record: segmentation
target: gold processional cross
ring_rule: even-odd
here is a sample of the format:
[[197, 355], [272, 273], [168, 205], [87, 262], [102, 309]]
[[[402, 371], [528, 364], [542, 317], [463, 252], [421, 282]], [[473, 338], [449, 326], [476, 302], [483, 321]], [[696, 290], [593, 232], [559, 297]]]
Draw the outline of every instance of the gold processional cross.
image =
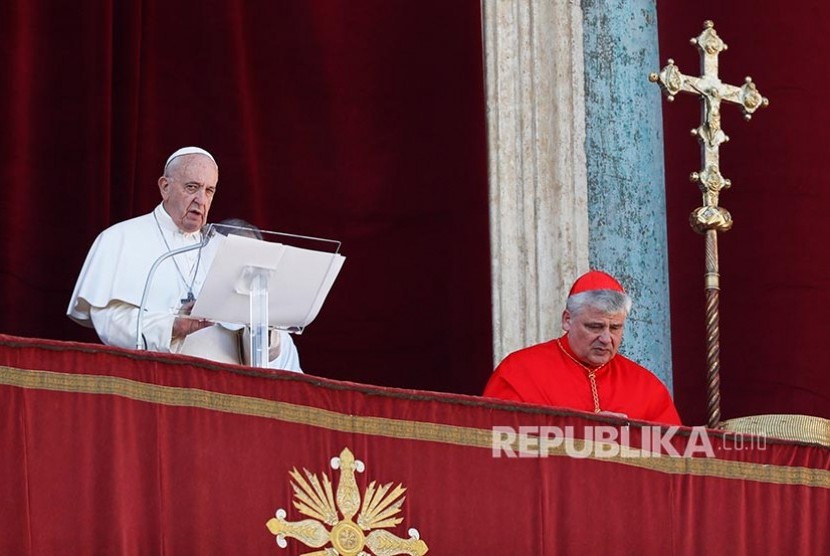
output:
[[702, 169], [689, 175], [692, 181], [698, 183], [703, 195], [703, 205], [692, 212], [689, 219], [692, 229], [706, 236], [706, 271], [705, 276], [707, 352], [707, 405], [708, 427], [717, 428], [721, 422], [720, 401], [719, 306], [719, 281], [717, 231], [728, 231], [732, 226], [732, 217], [727, 210], [719, 206], [719, 193], [730, 186], [731, 182], [720, 173], [719, 160], [719, 147], [729, 139], [722, 130], [720, 108], [723, 101], [740, 105], [747, 121], [759, 107], [766, 107], [770, 102], [760, 94], [750, 77], [746, 77], [744, 84], [740, 87], [722, 83], [718, 76], [718, 56], [721, 51], [727, 50], [727, 46], [717, 34], [712, 21], [705, 21], [703, 32], [690, 43], [696, 45], [701, 53], [702, 76], [698, 77], [683, 75], [671, 58], [659, 74], [653, 73], [649, 76], [650, 81], [657, 82], [670, 101], [680, 92], [699, 95], [702, 105], [702, 124], [690, 132], [698, 138], [702, 153]]

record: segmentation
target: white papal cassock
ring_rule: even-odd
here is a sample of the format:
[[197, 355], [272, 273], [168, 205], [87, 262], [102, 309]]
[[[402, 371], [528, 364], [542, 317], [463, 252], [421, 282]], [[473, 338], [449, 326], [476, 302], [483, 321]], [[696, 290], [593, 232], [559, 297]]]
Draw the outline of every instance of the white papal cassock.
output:
[[[92, 245], [77, 281], [67, 312], [70, 318], [82, 325], [94, 328], [104, 344], [134, 349], [136, 343], [137, 316], [148, 274], [154, 262], [167, 251], [199, 243], [202, 232], [182, 233], [160, 203], [151, 213], [118, 223], [103, 231]], [[213, 241], [205, 246], [167, 259], [158, 266], [146, 303], [142, 329], [143, 341], [147, 350], [188, 354], [216, 361], [240, 364], [243, 360], [239, 331], [220, 325], [211, 326], [189, 335], [183, 340], [171, 341], [173, 322], [180, 307], [191, 291], [197, 297], [215, 254]], [[273, 334], [270, 367], [301, 372], [298, 353], [290, 334], [282, 330]]]

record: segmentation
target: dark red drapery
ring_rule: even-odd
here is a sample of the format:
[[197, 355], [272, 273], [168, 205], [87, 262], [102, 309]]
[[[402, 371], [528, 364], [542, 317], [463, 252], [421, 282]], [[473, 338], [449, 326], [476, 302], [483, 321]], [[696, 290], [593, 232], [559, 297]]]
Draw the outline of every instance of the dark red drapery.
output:
[[[63, 4], [41, 0], [0, 2], [0, 211], [0, 333], [93, 341], [95, 336], [62, 316], [77, 273], [93, 236], [110, 223], [149, 211], [158, 200], [155, 184], [163, 159], [178, 146], [195, 143], [214, 151], [221, 164], [220, 190], [211, 219], [239, 216], [267, 228], [342, 239], [348, 262], [320, 317], [298, 341], [307, 370], [334, 378], [478, 394], [492, 368], [491, 350], [485, 134], [480, 3], [400, 0], [243, 2], [238, 0], [87, 2]], [[721, 236], [723, 404], [724, 417], [777, 412], [830, 416], [830, 377], [824, 370], [820, 313], [830, 301], [820, 237], [828, 188], [821, 163], [828, 108], [822, 99], [829, 4], [816, 0], [787, 4], [745, 0], [684, 2], [658, 1], [661, 65], [671, 55], [687, 74], [698, 70], [697, 52], [687, 42], [711, 18], [731, 48], [721, 56], [721, 76], [734, 84], [750, 73], [773, 104], [746, 125], [733, 107], [724, 108], [724, 127], [733, 140], [723, 147], [723, 172], [736, 185], [721, 200], [735, 217], [735, 229]], [[697, 102], [685, 97], [664, 108], [675, 396], [685, 422], [705, 422], [702, 269], [703, 240], [686, 225], [686, 216], [701, 200], [686, 176], [699, 167], [698, 150], [687, 132], [699, 119]]]
[[87, 249], [98, 232], [114, 222], [150, 211], [160, 199], [156, 183], [167, 155], [180, 146], [197, 144], [213, 152], [220, 163], [220, 183], [210, 220], [240, 216], [264, 228], [342, 240], [347, 262], [318, 320], [297, 340], [306, 371], [371, 383], [478, 394], [492, 369], [485, 125], [480, 6], [479, 1], [238, 1], [164, 2], [155, 0], [61, 4], [39, 0], [14, 0], [0, 4], [0, 211], [0, 331], [25, 336], [95, 341], [94, 334], [70, 322], [63, 314]]
[[[826, 368], [826, 338], [821, 323], [830, 303], [829, 259], [823, 244], [826, 207], [830, 202], [830, 177], [824, 167], [826, 146], [830, 141], [830, 107], [824, 100], [824, 86], [830, 80], [825, 52], [830, 44], [830, 4], [819, 0], [784, 3], [751, 0], [678, 2], [663, 0], [657, 2], [661, 67], [672, 57], [684, 73], [700, 75], [698, 50], [688, 42], [702, 31], [704, 20], [711, 20], [729, 48], [720, 55], [720, 78], [727, 83], [741, 85], [748, 74], [772, 103], [746, 123], [736, 106], [722, 106], [722, 126], [731, 140], [721, 147], [721, 171], [734, 185], [721, 194], [720, 203], [734, 215], [734, 229], [720, 235], [722, 408], [724, 418], [767, 413], [807, 414], [830, 418], [830, 376]], [[688, 179], [689, 174], [700, 169], [699, 146], [688, 130], [700, 124], [700, 106], [694, 99], [683, 94], [670, 104], [663, 103], [675, 398], [685, 423], [706, 422], [704, 295], [703, 291], [704, 239], [688, 227], [688, 214], [701, 204], [701, 193]]]

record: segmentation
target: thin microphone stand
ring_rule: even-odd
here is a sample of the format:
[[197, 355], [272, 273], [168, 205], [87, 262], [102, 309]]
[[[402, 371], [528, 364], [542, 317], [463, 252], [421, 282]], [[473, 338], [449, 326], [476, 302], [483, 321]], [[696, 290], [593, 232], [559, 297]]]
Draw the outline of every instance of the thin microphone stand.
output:
[[207, 233], [203, 234], [202, 240], [198, 243], [169, 251], [158, 258], [153, 264], [148, 274], [139, 308], [136, 329], [136, 349], [141, 350], [146, 349], [142, 340], [143, 326], [143, 318], [147, 299], [154, 275], [159, 265], [165, 260], [171, 257], [187, 252], [205, 247], [210, 239], [213, 225], [211, 224]]

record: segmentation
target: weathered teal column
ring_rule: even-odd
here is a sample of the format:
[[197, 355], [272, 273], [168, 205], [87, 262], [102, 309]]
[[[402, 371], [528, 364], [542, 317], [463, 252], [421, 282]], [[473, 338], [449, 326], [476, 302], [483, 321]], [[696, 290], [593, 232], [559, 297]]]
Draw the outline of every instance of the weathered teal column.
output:
[[671, 352], [661, 98], [659, 88], [648, 81], [648, 74], [659, 66], [655, 0], [582, 0], [584, 38], [587, 172], [588, 188], [589, 256], [591, 267], [608, 271], [621, 281], [634, 300], [634, 308], [628, 320], [621, 352], [650, 369], [671, 389]]

